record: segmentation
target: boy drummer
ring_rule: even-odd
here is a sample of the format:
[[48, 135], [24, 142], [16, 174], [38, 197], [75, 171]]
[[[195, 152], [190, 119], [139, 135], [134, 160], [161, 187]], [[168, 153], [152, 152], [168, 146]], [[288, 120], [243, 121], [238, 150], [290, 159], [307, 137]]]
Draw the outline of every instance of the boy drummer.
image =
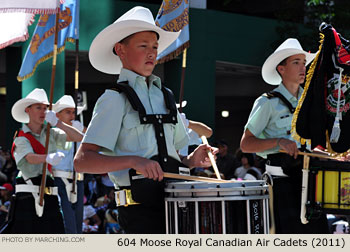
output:
[[[240, 146], [243, 152], [254, 153], [266, 159], [266, 169], [273, 177], [273, 199], [276, 227], [276, 233], [328, 233], [328, 228], [326, 216], [323, 213], [320, 218], [316, 220], [310, 220], [308, 224], [302, 224], [300, 220], [300, 214], [302, 171], [303, 162], [298, 153], [301, 145], [294, 140], [291, 135], [292, 119], [294, 111], [303, 92], [301, 85], [304, 82], [306, 74], [306, 66], [314, 59], [315, 55], [304, 51], [297, 39], [289, 38], [282, 43], [266, 60], [262, 68], [262, 77], [269, 85], [279, 85], [271, 93], [262, 95], [256, 100], [244, 129]], [[279, 153], [280, 148], [288, 153]]]
[[[96, 104], [93, 116], [82, 143], [76, 155], [74, 164], [77, 172], [96, 173], [103, 173], [108, 172], [116, 187], [129, 191], [133, 177], [129, 173], [130, 168], [140, 173], [149, 181], [163, 181], [163, 170], [167, 170], [169, 161], [181, 161], [177, 151], [188, 143], [188, 138], [185, 128], [177, 111], [175, 102], [165, 102], [169, 93], [163, 90], [159, 77], [151, 75], [156, 63], [157, 53], [162, 51], [178, 37], [179, 33], [167, 32], [156, 26], [151, 12], [147, 9], [142, 7], [135, 7], [127, 12], [112, 24], [99, 33], [92, 43], [89, 53], [90, 62], [97, 69], [108, 74], [119, 74], [118, 83], [126, 81], [136, 94], [133, 98], [140, 101], [138, 114], [124, 92], [108, 90], [100, 97]], [[127, 233], [165, 233], [165, 213], [164, 198], [149, 204], [136, 202], [131, 205], [119, 207], [120, 224]], [[211, 166], [207, 155], [208, 150], [216, 152], [217, 150], [207, 145], [201, 145], [192, 154], [181, 158], [182, 163], [189, 167]], [[149, 197], [152, 202], [152, 195], [161, 194], [162, 187], [156, 189], [151, 185], [144, 190], [144, 197]], [[161, 127], [147, 123], [148, 118], [156, 118]], [[163, 122], [173, 111], [172, 122]], [[110, 156], [100, 155], [99, 151], [103, 151]], [[144, 117], [140, 117], [140, 110], [145, 112]], [[159, 162], [149, 159], [155, 156]], [[136, 195], [132, 191], [132, 198]]]

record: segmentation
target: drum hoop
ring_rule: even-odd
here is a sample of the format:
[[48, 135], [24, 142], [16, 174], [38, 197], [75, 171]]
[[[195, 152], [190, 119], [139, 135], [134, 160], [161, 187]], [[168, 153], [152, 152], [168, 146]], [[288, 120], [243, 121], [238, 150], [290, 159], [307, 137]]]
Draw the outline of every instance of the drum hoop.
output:
[[232, 182], [231, 182], [227, 180], [224, 182], [229, 182], [227, 183], [214, 182], [200, 181], [188, 181], [190, 180], [182, 181], [178, 181], [170, 180], [172, 181], [167, 181], [167, 186], [176, 185], [187, 185], [185, 186], [194, 185], [203, 185], [218, 186], [224, 188], [229, 188], [228, 186], [230, 185], [234, 185], [236, 186], [230, 188], [243, 187], [260, 186], [266, 185], [266, 181], [264, 180], [238, 180], [240, 181], [232, 180]]
[[185, 193], [192, 192], [221, 192], [240, 191], [263, 191], [267, 189], [268, 189], [268, 185], [263, 185], [265, 186], [259, 186], [243, 187], [223, 188], [164, 188], [165, 192], [187, 192]]
[[204, 197], [176, 197], [172, 198], [166, 197], [165, 200], [167, 202], [182, 202], [180, 201], [189, 202], [197, 202], [208, 201], [215, 202], [230, 201], [234, 201], [245, 200], [243, 201], [250, 200], [265, 200], [269, 198], [269, 196], [267, 195], [248, 195], [244, 196], [233, 196], [223, 197], [225, 196], [219, 197], [212, 197], [208, 196]]

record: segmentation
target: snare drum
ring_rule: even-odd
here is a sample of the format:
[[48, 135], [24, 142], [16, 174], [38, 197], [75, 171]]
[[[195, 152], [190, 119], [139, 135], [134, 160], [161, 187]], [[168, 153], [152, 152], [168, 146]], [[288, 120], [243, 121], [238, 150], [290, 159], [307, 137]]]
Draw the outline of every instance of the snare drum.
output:
[[166, 211], [166, 232], [173, 234], [202, 234], [249, 233], [268, 233], [269, 227], [268, 204], [268, 186], [264, 180], [258, 180], [254, 181], [235, 181], [228, 183], [213, 183], [188, 181], [180, 182], [168, 182], [165, 189], [166, 195], [165, 199]]
[[308, 193], [308, 215], [319, 212], [350, 215], [350, 162], [330, 161], [326, 161], [312, 160], [310, 163], [310, 167]]

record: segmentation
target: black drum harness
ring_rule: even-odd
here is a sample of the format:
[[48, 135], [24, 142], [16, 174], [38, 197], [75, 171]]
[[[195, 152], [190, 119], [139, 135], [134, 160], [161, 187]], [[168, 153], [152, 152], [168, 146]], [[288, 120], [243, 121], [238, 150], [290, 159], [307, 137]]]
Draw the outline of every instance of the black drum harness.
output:
[[[167, 114], [147, 114], [145, 109], [142, 103], [133, 88], [128, 85], [128, 82], [120, 82], [115, 85], [111, 89], [120, 93], [124, 93], [129, 101], [133, 109], [138, 112], [141, 125], [142, 124], [151, 124], [154, 126], [158, 150], [158, 155], [151, 157], [152, 160], [158, 161], [161, 167], [164, 172], [179, 173], [180, 167], [185, 167], [185, 165], [168, 155], [163, 124], [166, 123], [171, 123], [175, 125], [177, 122], [177, 110], [174, 96], [171, 90], [162, 85], [161, 89], [164, 97], [166, 107], [170, 112]], [[146, 178], [139, 178], [134, 169], [130, 169], [129, 171], [131, 195], [133, 201], [147, 205], [164, 204], [164, 187], [165, 185], [164, 180], [160, 181], [156, 181]]]
[[131, 105], [134, 110], [138, 112], [141, 125], [142, 124], [153, 124], [155, 130], [157, 143], [158, 147], [158, 161], [164, 171], [175, 172], [179, 171], [173, 171], [167, 170], [167, 163], [169, 159], [165, 138], [163, 123], [168, 123], [177, 124], [177, 111], [175, 99], [173, 94], [171, 90], [167, 88], [162, 85], [161, 89], [163, 93], [166, 107], [169, 111], [169, 114], [147, 114], [145, 109], [142, 103], [133, 88], [128, 85], [128, 82], [120, 82], [114, 85], [112, 89], [125, 94]]

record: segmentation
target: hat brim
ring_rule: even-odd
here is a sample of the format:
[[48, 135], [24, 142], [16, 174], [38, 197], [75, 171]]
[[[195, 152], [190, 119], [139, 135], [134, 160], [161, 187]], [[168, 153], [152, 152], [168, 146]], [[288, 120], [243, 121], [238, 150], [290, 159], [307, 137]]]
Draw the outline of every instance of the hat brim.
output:
[[29, 117], [25, 110], [27, 107], [33, 104], [39, 103], [47, 105], [49, 105], [49, 103], [47, 102], [43, 102], [35, 99], [27, 98], [22, 98], [14, 104], [11, 110], [11, 113], [14, 119], [19, 122], [24, 123], [29, 123]]
[[263, 65], [262, 70], [262, 76], [265, 82], [271, 85], [278, 85], [281, 83], [282, 79], [278, 72], [277, 72], [276, 68], [279, 63], [285, 59], [293, 55], [300, 54], [304, 54], [306, 57], [306, 65], [308, 65], [315, 58], [316, 54], [317, 53], [309, 53], [305, 51], [297, 49], [284, 49], [270, 55], [266, 60]]
[[126, 20], [114, 23], [110, 25], [103, 30], [96, 36], [91, 45], [89, 51], [89, 58], [91, 63], [94, 68], [102, 72], [109, 74], [119, 74], [122, 67], [122, 64], [119, 57], [113, 53], [113, 48], [116, 43], [129, 36], [135, 33], [145, 31], [152, 31], [156, 32], [159, 36], [158, 45], [158, 53], [160, 53], [164, 50], [175, 41], [180, 34], [181, 31], [177, 32], [169, 32], [164, 30], [159, 27], [143, 21], [137, 20]]

